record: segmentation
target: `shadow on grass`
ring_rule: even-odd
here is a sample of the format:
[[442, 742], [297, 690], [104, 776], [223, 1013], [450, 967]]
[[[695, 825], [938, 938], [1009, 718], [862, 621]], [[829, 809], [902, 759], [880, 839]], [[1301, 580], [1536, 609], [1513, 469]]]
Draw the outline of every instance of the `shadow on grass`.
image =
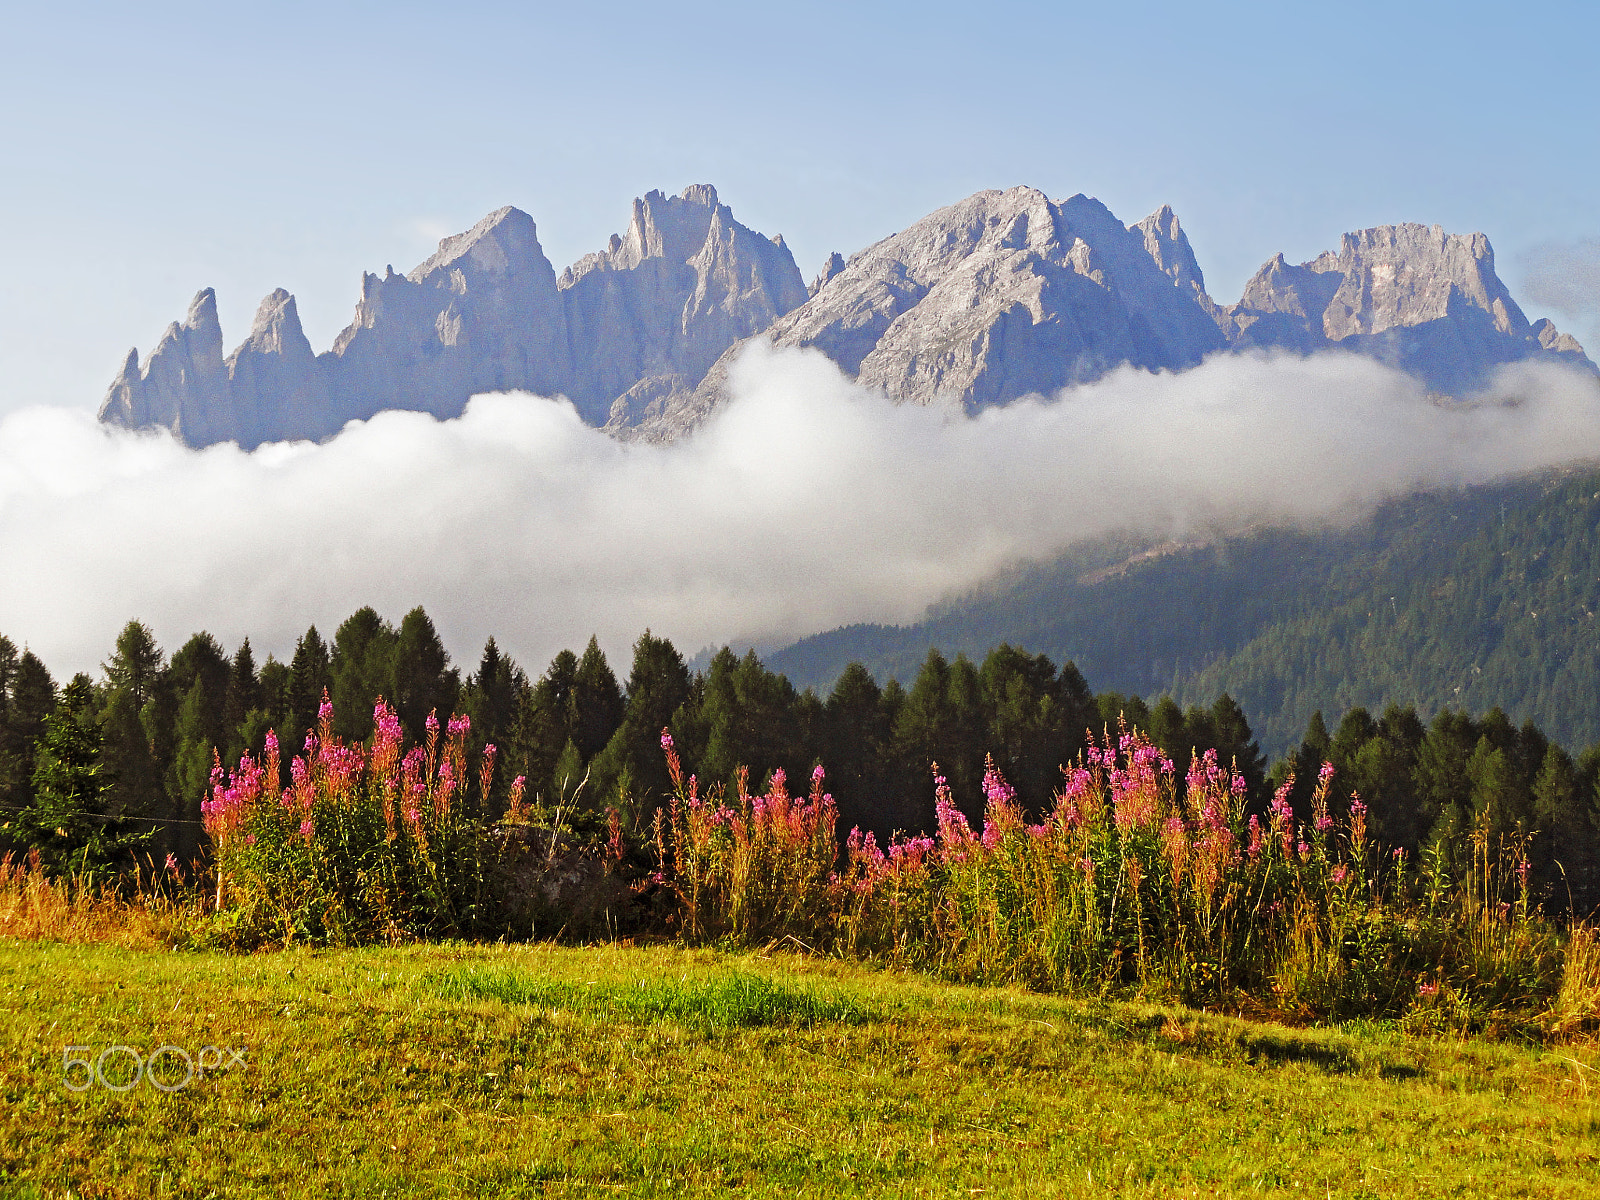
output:
[[640, 980], [630, 984], [594, 983], [580, 985], [507, 969], [482, 970], [467, 968], [433, 974], [422, 980], [423, 989], [444, 999], [475, 1001], [490, 1000], [512, 1005], [604, 1013], [641, 1021], [668, 1020], [708, 1030], [765, 1026], [807, 1026], [823, 1023], [862, 1025], [874, 1016], [865, 1006], [846, 996], [798, 989], [752, 973], [733, 972], [701, 980]]
[[1282, 1028], [1244, 1028], [1231, 1024], [1214, 1024], [1212, 1019], [1171, 1013], [1158, 1013], [1139, 1017], [1102, 1018], [1105, 1030], [1126, 1038], [1189, 1053], [1241, 1059], [1265, 1066], [1305, 1064], [1334, 1075], [1372, 1075], [1385, 1080], [1413, 1079], [1427, 1074], [1424, 1069], [1406, 1062], [1380, 1061], [1354, 1044]]

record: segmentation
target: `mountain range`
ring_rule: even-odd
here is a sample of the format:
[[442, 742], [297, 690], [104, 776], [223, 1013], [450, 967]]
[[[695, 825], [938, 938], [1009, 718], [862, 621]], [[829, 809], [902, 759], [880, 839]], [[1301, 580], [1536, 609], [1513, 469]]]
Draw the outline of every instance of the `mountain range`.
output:
[[354, 317], [327, 352], [314, 352], [300, 325], [293, 296], [280, 288], [262, 301], [249, 337], [225, 357], [214, 292], [205, 288], [144, 359], [132, 349], [99, 410], [102, 421], [135, 429], [166, 428], [191, 446], [327, 438], [348, 423], [393, 408], [455, 416], [477, 392], [520, 390], [568, 397], [584, 420], [624, 438], [668, 442], [691, 430], [726, 398], [727, 369], [749, 338], [818, 349], [858, 382], [905, 403], [957, 402], [970, 410], [1093, 380], [1113, 369], [1182, 370], [1218, 352], [1351, 350], [1390, 362], [1450, 396], [1477, 390], [1499, 364], [1539, 357], [1596, 369], [1576, 341], [1546, 320], [1530, 323], [1497, 275], [1488, 238], [1412, 223], [1345, 233], [1338, 249], [1296, 266], [1277, 254], [1249, 281], [1239, 302], [1225, 307], [1211, 300], [1186, 234], [1169, 206], [1126, 226], [1100, 202], [1081, 194], [1059, 202], [1027, 186], [978, 192], [847, 258], [835, 253], [808, 289], [784, 241], [746, 228], [707, 184], [670, 196], [654, 191], [635, 201], [626, 233], [557, 274], [540, 245], [534, 220], [514, 207], [499, 208], [406, 274], [364, 274]]

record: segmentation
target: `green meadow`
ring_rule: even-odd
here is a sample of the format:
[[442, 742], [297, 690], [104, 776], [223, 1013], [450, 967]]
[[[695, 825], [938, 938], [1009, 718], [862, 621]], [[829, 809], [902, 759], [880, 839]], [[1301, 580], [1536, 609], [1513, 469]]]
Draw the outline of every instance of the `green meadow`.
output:
[[[952, 985], [920, 975], [808, 956], [657, 947], [452, 944], [237, 955], [9, 940], [0, 944], [0, 1195], [25, 1197], [554, 1196], [1578, 1196], [1600, 1195], [1600, 1057], [1594, 1047], [1414, 1036], [1383, 1022], [1301, 1029], [1193, 1010]], [[139, 1078], [131, 1055], [112, 1046], [162, 1052]], [[208, 1068], [185, 1083], [182, 1051]]]

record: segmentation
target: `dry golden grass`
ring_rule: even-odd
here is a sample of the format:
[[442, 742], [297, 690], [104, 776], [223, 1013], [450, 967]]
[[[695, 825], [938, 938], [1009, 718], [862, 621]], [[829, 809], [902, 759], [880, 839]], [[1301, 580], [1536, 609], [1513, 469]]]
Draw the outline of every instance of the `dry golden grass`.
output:
[[25, 859], [0, 858], [0, 940], [100, 943], [134, 949], [168, 949], [186, 943], [195, 925], [195, 910], [163, 895], [138, 894], [127, 898], [108, 886], [97, 887], [78, 879], [51, 881], [39, 864], [36, 852]]
[[1560, 1040], [1593, 1033], [1600, 1028], [1600, 936], [1589, 924], [1575, 924], [1571, 930], [1565, 948], [1561, 984], [1545, 1018], [1545, 1027], [1553, 1038]]

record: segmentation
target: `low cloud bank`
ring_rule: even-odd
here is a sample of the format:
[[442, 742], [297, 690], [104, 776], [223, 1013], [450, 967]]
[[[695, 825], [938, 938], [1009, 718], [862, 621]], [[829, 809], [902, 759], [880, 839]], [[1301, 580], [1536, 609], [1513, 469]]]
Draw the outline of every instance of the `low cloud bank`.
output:
[[693, 437], [670, 447], [621, 444], [582, 423], [568, 403], [519, 394], [480, 396], [453, 422], [390, 411], [325, 443], [189, 450], [166, 438], [100, 427], [88, 414], [40, 407], [0, 420], [0, 632], [33, 648], [58, 675], [96, 667], [129, 617], [147, 621], [169, 652], [198, 629], [283, 656], [312, 621], [327, 635], [356, 607], [369, 603], [391, 619], [424, 604], [457, 660], [471, 666], [490, 633], [534, 675], [560, 647], [580, 647], [594, 631], [624, 673], [630, 641], [647, 626], [689, 652], [711, 643], [780, 640], [854, 621], [913, 621], [933, 602], [1023, 560], [1049, 557], [1080, 539], [1125, 530], [1163, 537], [1225, 532], [1260, 523], [1303, 525], [1357, 520], [1385, 498], [1432, 486], [1468, 484], [1600, 456], [1600, 388], [1589, 376], [1543, 363], [1506, 368], [1492, 393], [1469, 405], [1433, 405], [1410, 378], [1362, 357], [1333, 352], [1311, 358], [1220, 356], [1177, 376], [1125, 370], [1051, 400], [1027, 400], [967, 417], [950, 410], [895, 406], [856, 387], [820, 354], [755, 348], [735, 366], [732, 401]]

